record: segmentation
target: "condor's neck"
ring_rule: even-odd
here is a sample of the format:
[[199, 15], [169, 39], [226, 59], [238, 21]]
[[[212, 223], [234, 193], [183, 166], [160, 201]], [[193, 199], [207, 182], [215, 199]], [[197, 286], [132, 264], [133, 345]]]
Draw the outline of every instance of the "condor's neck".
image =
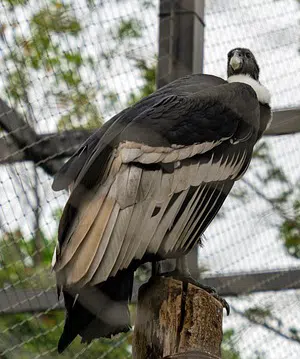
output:
[[229, 83], [238, 82], [247, 84], [251, 86], [255, 92], [259, 101], [260, 105], [260, 127], [258, 135], [258, 140], [262, 136], [265, 130], [270, 126], [272, 118], [271, 108], [270, 105], [271, 97], [270, 93], [267, 88], [258, 81], [250, 77], [249, 75], [240, 74], [238, 75], [233, 75], [227, 78]]
[[270, 91], [257, 80], [253, 79], [250, 75], [240, 74], [238, 75], [233, 75], [229, 77], [228, 77], [227, 81], [230, 83], [237, 82], [244, 83], [252, 87], [256, 94], [258, 99], [261, 104], [270, 104], [271, 98]]

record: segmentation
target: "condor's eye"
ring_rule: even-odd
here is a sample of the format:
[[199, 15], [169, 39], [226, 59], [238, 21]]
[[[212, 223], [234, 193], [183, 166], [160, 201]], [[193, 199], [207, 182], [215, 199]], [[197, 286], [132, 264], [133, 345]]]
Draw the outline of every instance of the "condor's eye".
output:
[[248, 58], [252, 57], [251, 56], [251, 55], [248, 51], [246, 54], [247, 59]]

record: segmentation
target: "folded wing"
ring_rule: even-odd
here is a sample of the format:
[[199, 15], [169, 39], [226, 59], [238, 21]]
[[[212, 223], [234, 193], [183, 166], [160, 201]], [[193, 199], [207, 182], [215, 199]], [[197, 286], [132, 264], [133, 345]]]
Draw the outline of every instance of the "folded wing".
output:
[[59, 245], [57, 249], [55, 268], [59, 284], [83, 286], [88, 283], [94, 285], [102, 282], [138, 261], [144, 261], [148, 258], [160, 258], [175, 257], [186, 252], [199, 240], [202, 233], [217, 213], [227, 196], [235, 180], [243, 174], [249, 164], [254, 144], [257, 138], [259, 119], [259, 103], [250, 87], [239, 84], [227, 84], [204, 90], [196, 94], [180, 96], [174, 95], [164, 97], [129, 121], [112, 141], [107, 144], [99, 142], [76, 178], [75, 187], [65, 208], [59, 231]]

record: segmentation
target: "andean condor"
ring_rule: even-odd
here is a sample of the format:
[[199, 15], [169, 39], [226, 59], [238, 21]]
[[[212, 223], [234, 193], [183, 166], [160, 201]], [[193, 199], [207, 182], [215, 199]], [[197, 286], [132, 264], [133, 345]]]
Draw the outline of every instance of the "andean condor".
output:
[[53, 258], [53, 267], [56, 273], [58, 291], [63, 293], [67, 313], [63, 332], [58, 345], [58, 351], [62, 352], [79, 334], [84, 342], [129, 330], [130, 326], [128, 304], [131, 297], [134, 272], [141, 264], [175, 257], [178, 270], [187, 271], [184, 261], [185, 255], [191, 248], [201, 242], [201, 236], [216, 215], [234, 184], [245, 172], [249, 165], [255, 144], [271, 121], [270, 93], [259, 81], [259, 67], [252, 52], [244, 48], [235, 48], [228, 53], [227, 81], [211, 75], [195, 74], [181, 78], [167, 85], [118, 114], [107, 122], [84, 143], [55, 176], [52, 188], [56, 191], [69, 188], [71, 192], [59, 224], [58, 243]]

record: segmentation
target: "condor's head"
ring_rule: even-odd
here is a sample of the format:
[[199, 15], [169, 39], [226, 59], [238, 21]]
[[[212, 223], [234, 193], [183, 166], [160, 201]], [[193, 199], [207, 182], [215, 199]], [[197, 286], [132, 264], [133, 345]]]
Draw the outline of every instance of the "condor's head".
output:
[[235, 75], [241, 75], [239, 74], [247, 75], [254, 79], [258, 81], [259, 77], [259, 67], [256, 60], [254, 55], [249, 49], [245, 48], [236, 48], [231, 50], [228, 54], [227, 71], [227, 76], [229, 77]]

